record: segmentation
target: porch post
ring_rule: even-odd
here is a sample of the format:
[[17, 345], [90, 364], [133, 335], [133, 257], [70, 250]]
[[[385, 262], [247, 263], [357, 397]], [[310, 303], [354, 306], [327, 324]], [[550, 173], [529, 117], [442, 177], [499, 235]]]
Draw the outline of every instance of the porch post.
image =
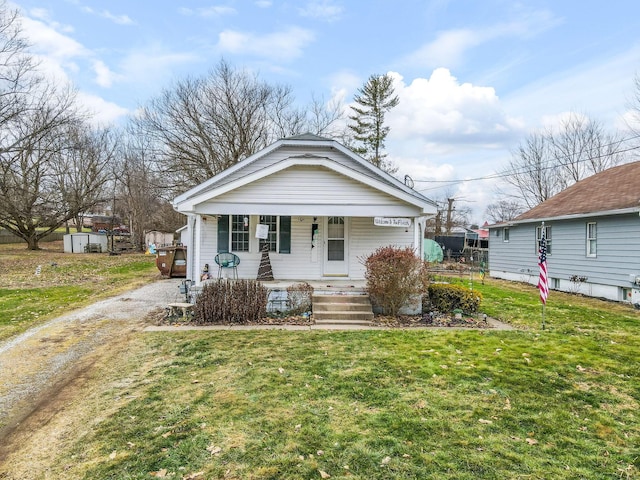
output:
[[202, 225], [202, 216], [198, 213], [195, 217], [194, 252], [192, 270], [192, 279], [195, 283], [195, 285], [200, 285], [201, 279], [199, 273], [199, 268], [201, 256]]

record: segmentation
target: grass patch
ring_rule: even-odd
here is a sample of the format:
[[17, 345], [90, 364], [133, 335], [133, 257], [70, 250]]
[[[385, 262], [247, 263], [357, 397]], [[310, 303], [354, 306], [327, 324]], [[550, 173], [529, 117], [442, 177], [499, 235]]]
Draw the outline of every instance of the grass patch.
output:
[[640, 441], [640, 427], [636, 418], [640, 395], [636, 355], [630, 345], [602, 344], [596, 337], [537, 331], [389, 331], [357, 332], [286, 332], [276, 331], [153, 333], [138, 337], [126, 356], [113, 365], [120, 373], [118, 382], [107, 385], [94, 401], [107, 403], [113, 411], [72, 444], [54, 463], [73, 466], [65, 472], [66, 478], [141, 479], [158, 472], [180, 478], [245, 478], [249, 479], [320, 478], [323, 471], [333, 478], [383, 479], [427, 478], [450, 479], [505, 478], [636, 478], [640, 470], [637, 447]]
[[43, 249], [38, 251], [28, 251], [20, 244], [0, 245], [0, 340], [10, 337], [55, 316], [145, 283], [158, 278], [159, 273], [152, 257], [141, 254], [131, 254], [112, 256], [105, 254], [70, 254], [62, 252], [62, 242], [42, 243]]
[[[234, 331], [166, 332], [137, 334], [116, 349], [111, 346], [95, 366], [82, 393], [50, 422], [52, 431], [37, 432], [46, 445], [47, 461], [24, 467], [34, 478], [101, 479], [195, 478], [264, 479], [384, 479], [517, 479], [588, 479], [640, 478], [640, 424], [636, 418], [640, 400], [640, 372], [637, 359], [640, 314], [629, 306], [551, 291], [546, 314], [547, 329], [542, 330], [537, 289], [528, 285], [489, 280], [473, 287], [483, 293], [483, 312], [521, 328], [515, 331], [479, 330], [399, 330], [338, 332]], [[53, 296], [81, 296], [67, 284]], [[67, 418], [70, 426], [59, 428], [60, 416]]]

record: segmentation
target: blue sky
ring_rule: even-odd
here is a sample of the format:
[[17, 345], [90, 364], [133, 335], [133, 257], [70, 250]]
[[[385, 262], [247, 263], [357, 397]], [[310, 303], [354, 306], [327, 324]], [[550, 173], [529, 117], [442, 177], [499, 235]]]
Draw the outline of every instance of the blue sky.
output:
[[[432, 197], [443, 196], [442, 181], [483, 177], [506, 167], [512, 149], [534, 129], [555, 124], [570, 111], [587, 114], [609, 129], [623, 129], [629, 99], [634, 95], [633, 79], [640, 65], [640, 39], [637, 34], [640, 3], [635, 0], [598, 1], [408, 0], [236, 0], [201, 1], [191, 0], [109, 0], [21, 0], [8, 3], [22, 11], [24, 32], [42, 62], [42, 68], [60, 81], [72, 81], [79, 91], [80, 100], [104, 122], [119, 122], [179, 77], [203, 75], [224, 57], [233, 66], [253, 71], [268, 82], [291, 85], [300, 104], [307, 104], [313, 97], [340, 98], [348, 105], [358, 87], [373, 73], [392, 73], [401, 104], [388, 115], [387, 124], [392, 128], [386, 145], [389, 158], [399, 166], [398, 177], [413, 176], [417, 189]], [[474, 209], [474, 220], [482, 223], [484, 206], [494, 200], [495, 181], [484, 180], [451, 184], [446, 193]]]

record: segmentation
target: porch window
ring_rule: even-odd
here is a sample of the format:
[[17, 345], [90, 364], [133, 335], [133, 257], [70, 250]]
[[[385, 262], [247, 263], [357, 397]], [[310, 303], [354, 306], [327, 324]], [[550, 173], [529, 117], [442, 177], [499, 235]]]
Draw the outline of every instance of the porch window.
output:
[[589, 222], [586, 226], [586, 253], [588, 257], [595, 257], [597, 249], [597, 233], [596, 222]]
[[260, 217], [260, 223], [263, 224], [268, 225], [269, 229], [267, 239], [261, 239], [259, 243], [260, 250], [262, 250], [264, 243], [268, 244], [269, 251], [283, 254], [287, 254], [291, 252], [291, 216], [279, 216], [265, 215]]
[[536, 229], [536, 236], [535, 249], [536, 255], [539, 251], [540, 243], [542, 236], [543, 228], [544, 230], [544, 235], [546, 242], [546, 253], [549, 255], [552, 251], [552, 245], [551, 226], [537, 226]]
[[232, 224], [231, 233], [231, 251], [238, 252], [245, 252], [249, 251], [249, 219], [248, 215], [232, 215], [231, 220]]
[[221, 215], [218, 219], [218, 253], [225, 253], [231, 251], [242, 252], [249, 251], [249, 219], [248, 215]]

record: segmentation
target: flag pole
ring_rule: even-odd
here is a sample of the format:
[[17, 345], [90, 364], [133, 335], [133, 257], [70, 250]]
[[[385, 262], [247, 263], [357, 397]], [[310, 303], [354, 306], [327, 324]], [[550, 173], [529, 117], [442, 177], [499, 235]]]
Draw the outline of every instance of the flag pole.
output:
[[545, 237], [545, 225], [542, 221], [541, 228], [541, 233], [539, 247], [538, 265], [540, 270], [538, 284], [538, 288], [542, 305], [542, 330], [545, 330], [545, 314], [546, 302], [548, 295], [548, 291], [547, 258], [547, 240]]

